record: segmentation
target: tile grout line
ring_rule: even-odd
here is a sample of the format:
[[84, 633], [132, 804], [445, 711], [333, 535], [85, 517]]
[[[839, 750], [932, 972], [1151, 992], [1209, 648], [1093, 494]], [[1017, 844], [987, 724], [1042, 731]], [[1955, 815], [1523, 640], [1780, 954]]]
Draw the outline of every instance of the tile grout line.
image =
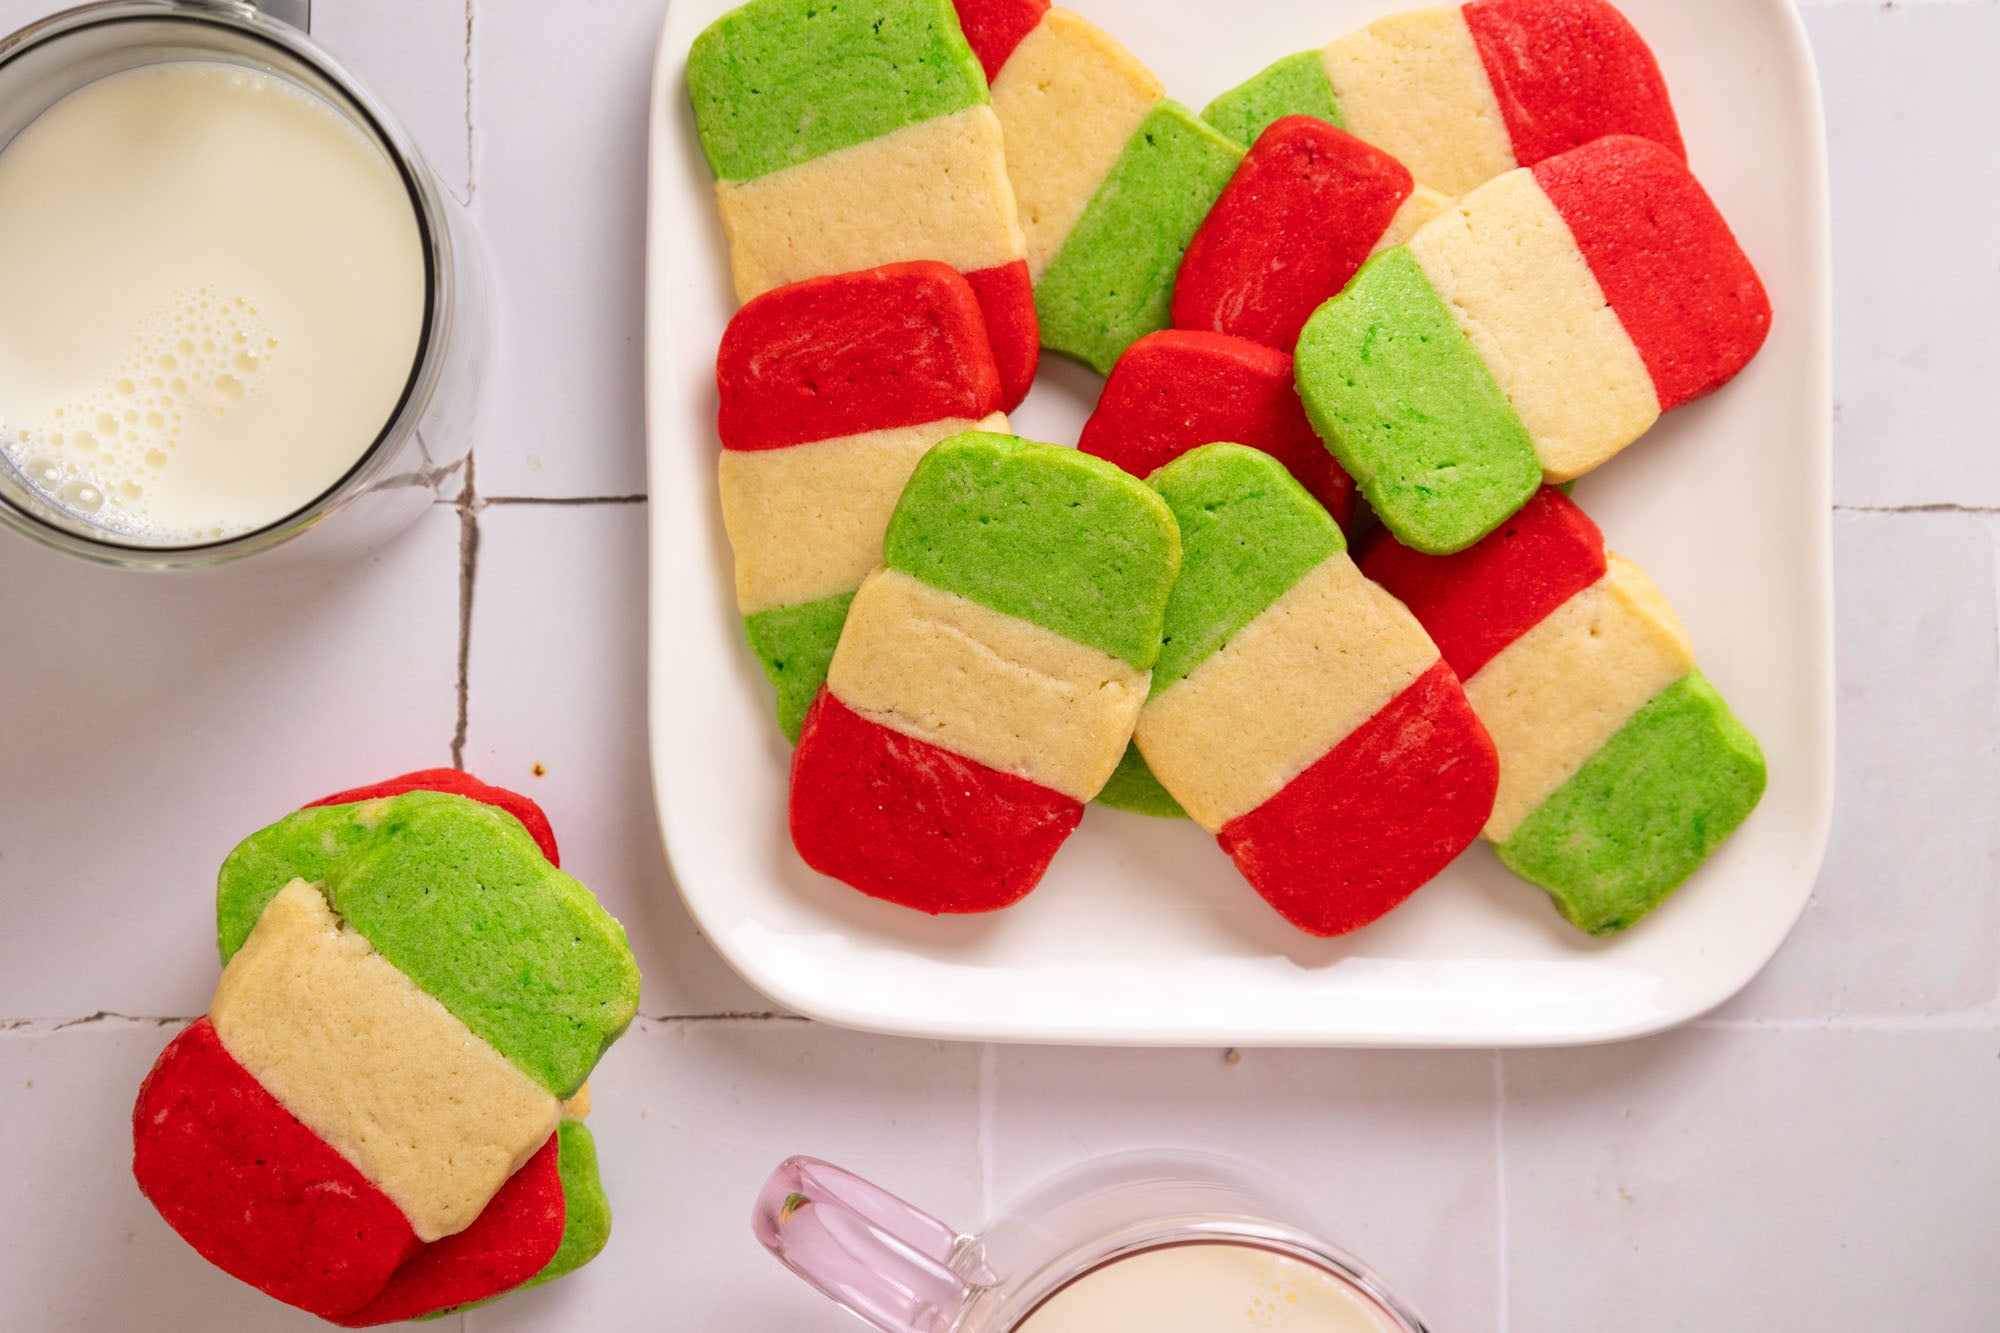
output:
[[1495, 1049], [1494, 1054], [1494, 1141], [1496, 1184], [1496, 1239], [1498, 1278], [1496, 1295], [1497, 1333], [1510, 1333], [1511, 1323], [1510, 1300], [1510, 1266], [1509, 1207], [1507, 1187], [1505, 1126], [1506, 1088], [1503, 1050]]
[[1698, 1019], [1687, 1025], [1698, 1030], [1784, 1033], [1819, 1032], [1835, 1034], [1990, 1031], [2000, 1029], [2000, 1005], [1991, 1003], [1947, 1013], [1934, 1014], [1778, 1019]]
[[464, 110], [466, 129], [466, 207], [470, 207], [477, 190], [474, 110], [475, 76], [474, 41], [475, 17], [475, 0], [465, 0], [464, 58], [465, 90]]
[[1988, 516], [2000, 514], [2000, 506], [1971, 505], [1951, 502], [1924, 503], [1893, 505], [1866, 505], [1834, 504], [1831, 511], [1837, 514], [1914, 514], [1941, 513]]
[[980, 1216], [982, 1224], [993, 1216], [994, 1192], [993, 1131], [997, 1098], [997, 1045], [990, 1042], [982, 1044], [978, 1076], [978, 1100], [976, 1142], [980, 1168]]
[[464, 754], [469, 722], [469, 662], [471, 638], [471, 624], [479, 542], [477, 511], [479, 507], [475, 487], [475, 458], [467, 456], [464, 480], [458, 504], [461, 528], [459, 554], [459, 622], [458, 627], [455, 726], [450, 748], [452, 767], [464, 772]]
[[649, 497], [643, 493], [620, 495], [559, 497], [525, 496], [493, 496], [483, 498], [480, 502], [481, 507], [498, 506], [601, 506], [646, 504]]

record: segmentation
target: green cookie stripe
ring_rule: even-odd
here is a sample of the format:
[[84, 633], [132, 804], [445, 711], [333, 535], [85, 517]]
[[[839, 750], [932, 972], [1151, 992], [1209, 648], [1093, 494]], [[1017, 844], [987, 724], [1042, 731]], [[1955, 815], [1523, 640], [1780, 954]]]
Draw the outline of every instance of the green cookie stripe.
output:
[[776, 689], [776, 708], [779, 725], [789, 740], [798, 741], [804, 716], [825, 680], [854, 593], [846, 593], [822, 600], [755, 613], [744, 618], [746, 636], [765, 673]]
[[1178, 535], [1170, 509], [1151, 488], [1108, 462], [1068, 449], [1006, 435], [970, 431], [942, 441], [919, 462], [893, 514], [883, 543], [885, 563], [917, 579], [1107, 653], [1141, 670], [1151, 668], [1159, 652], [1162, 617], [1181, 559]]
[[1093, 800], [1094, 804], [1129, 812], [1165, 819], [1187, 819], [1185, 811], [1159, 782], [1134, 744], [1128, 742], [1125, 752], [1109, 781]]
[[1180, 529], [1183, 553], [1181, 572], [1168, 601], [1161, 653], [1153, 671], [1152, 694], [1156, 696], [1186, 676], [1327, 558], [1345, 549], [1344, 536], [1322, 506], [1270, 455], [1235, 444], [1217, 443], [1193, 450], [1153, 474], [1152, 483], [1172, 510]]
[[754, 179], [913, 124], [990, 100], [982, 67], [964, 39], [950, 0], [753, 0], [718, 19], [698, 36], [689, 53], [687, 80], [703, 151], [716, 178], [735, 181]]
[[1215, 99], [1202, 111], [1202, 118], [1226, 136], [1243, 146], [1251, 145], [1272, 122], [1289, 115], [1307, 115], [1344, 129], [1344, 123], [1319, 50], [1309, 50], [1285, 57]]
[[1592, 935], [1616, 932], [1641, 919], [1683, 882], [1745, 819], [1764, 793], [1766, 769], [1758, 743], [1698, 670], [1662, 691], [1639, 710], [1570, 780], [1540, 805], [1497, 850], [1502, 861], [1516, 873], [1546, 889], [1565, 918]]
[[1127, 346], [1144, 334], [1168, 327], [1172, 289], [1186, 248], [1243, 156], [1243, 149], [1176, 102], [1161, 101], [1136, 131], [1034, 289], [1044, 347], [1074, 357], [1106, 375]]
[[1297, 385], [1309, 420], [1387, 527], [1406, 544], [1427, 554], [1452, 553], [1476, 542], [1518, 509], [1538, 489], [1543, 477], [1531, 438], [1491, 374], [1407, 248], [1395, 247], [1369, 261], [1345, 291], [1322, 305], [1305, 324], [1294, 356]]
[[382, 955], [502, 1054], [557, 1097], [570, 1097], [636, 1012], [640, 978], [623, 929], [579, 882], [549, 864], [518, 821], [482, 803], [443, 793], [415, 792], [376, 801], [301, 811], [253, 835], [230, 853], [218, 880], [218, 911], [225, 957], [233, 953], [270, 898], [295, 877], [318, 883], [335, 911]]

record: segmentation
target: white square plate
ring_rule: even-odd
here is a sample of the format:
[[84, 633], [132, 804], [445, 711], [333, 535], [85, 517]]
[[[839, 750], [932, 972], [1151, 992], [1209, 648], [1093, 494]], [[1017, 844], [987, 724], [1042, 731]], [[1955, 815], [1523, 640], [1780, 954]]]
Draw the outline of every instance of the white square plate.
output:
[[[652, 545], [651, 738], [656, 794], [667, 853], [687, 905], [724, 956], [754, 985], [790, 1009], [845, 1026], [946, 1038], [1124, 1044], [1532, 1045], [1603, 1041], [1652, 1031], [1700, 1014], [1740, 989], [1774, 953], [1805, 904], [1825, 847], [1832, 779], [1828, 233], [1824, 145], [1815, 69], [1790, 0], [1624, 0], [1623, 7], [1659, 55], [1695, 165], [1763, 275], [1777, 311], [1770, 343], [1734, 385], [1673, 415], [1576, 492], [1613, 543], [1649, 571], [1686, 620], [1705, 671], [1764, 745], [1771, 778], [1763, 804], [1698, 874], [1650, 918], [1620, 937], [1591, 941], [1560, 920], [1540, 890], [1511, 876], [1481, 843], [1385, 920], [1338, 941], [1308, 939], [1270, 911], [1199, 828], [1092, 807], [1038, 889], [1019, 905], [988, 917], [934, 919], [868, 899], [805, 868], [790, 847], [784, 818], [789, 749], [772, 723], [770, 691], [742, 638], [715, 489], [714, 352], [733, 307], [723, 245], [683, 83], [692, 38], [733, 0], [673, 0], [661, 39], [652, 112], [648, 364]], [[1156, 70], [1174, 96], [1195, 108], [1278, 56], [1322, 43], [1397, 6], [1389, 0], [1070, 0]], [[1102, 381], [1054, 356], [1013, 422], [1021, 435], [1072, 444]]]

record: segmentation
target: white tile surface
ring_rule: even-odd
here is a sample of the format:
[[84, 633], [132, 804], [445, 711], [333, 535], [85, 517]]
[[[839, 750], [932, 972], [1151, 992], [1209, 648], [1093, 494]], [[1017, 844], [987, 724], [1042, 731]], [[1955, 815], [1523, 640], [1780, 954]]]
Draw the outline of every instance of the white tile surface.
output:
[[471, 163], [468, 90], [468, 38], [469, 0], [318, 0], [314, 7], [312, 34], [374, 89], [411, 131], [436, 174], [462, 203], [468, 200]]
[[669, 877], [655, 821], [645, 746], [645, 505], [495, 505], [481, 510], [471, 642], [466, 767], [488, 780], [529, 793], [550, 813], [566, 868], [588, 884], [627, 928], [644, 975], [643, 1012], [652, 1016], [770, 1010], [773, 1006], [737, 978], [694, 928]]
[[236, 840], [316, 796], [376, 778], [447, 762], [456, 708], [457, 514], [439, 506], [373, 558], [304, 575], [265, 573], [252, 562], [204, 575], [145, 576], [96, 569], [0, 533], [0, 677], [11, 705], [0, 743], [0, 901], [0, 1017], [75, 1017], [105, 1010], [141, 1016], [201, 1013], [217, 977], [212, 899], [217, 868]]
[[1506, 1056], [1506, 1187], [1511, 1223], [1509, 1308], [1514, 1329], [1666, 1333], [1670, 1330], [1985, 1330], [2000, 1322], [2000, 1266], [1994, 1263], [2000, 1220], [2000, 1038], [1992, 1032], [1759, 1032], [1691, 1030], [1621, 1046]]

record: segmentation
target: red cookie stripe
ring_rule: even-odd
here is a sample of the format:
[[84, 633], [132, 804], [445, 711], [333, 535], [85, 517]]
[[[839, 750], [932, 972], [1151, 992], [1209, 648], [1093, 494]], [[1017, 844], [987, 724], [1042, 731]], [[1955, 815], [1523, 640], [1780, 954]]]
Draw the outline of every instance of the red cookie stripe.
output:
[[1472, 0], [1462, 11], [1498, 102], [1518, 163], [1528, 166], [1610, 134], [1635, 135], [1656, 142], [1684, 160], [1685, 151], [1666, 86], [1652, 51], [1619, 11], [1601, 0]]
[[1000, 381], [999, 411], [1011, 411], [1021, 403], [1032, 386], [1039, 362], [1040, 336], [1031, 280], [1025, 258], [1008, 264], [964, 274], [983, 311], [986, 331]]
[[1770, 328], [1771, 306], [1760, 279], [1708, 194], [1671, 152], [1645, 139], [1613, 136], [1542, 162], [1531, 170], [1562, 217], [1651, 374], [1662, 412], [1714, 390], [1739, 372], [1763, 344]]
[[806, 717], [793, 761], [789, 815], [793, 843], [808, 865], [871, 896], [934, 914], [990, 911], [1015, 902], [1035, 887], [1056, 851], [1082, 818], [1082, 803], [1020, 777], [1001, 773], [944, 749], [865, 720], [823, 689]]
[[367, 1305], [422, 1246], [400, 1210], [344, 1158], [302, 1124], [225, 1051], [208, 1019], [203, 1017], [170, 1042], [142, 1086], [134, 1112], [134, 1173], [140, 1188], [169, 1224], [205, 1258], [223, 1270], [282, 1301], [331, 1320]]
[[1545, 486], [1502, 526], [1471, 547], [1447, 556], [1417, 554], [1382, 531], [1360, 559], [1361, 571], [1406, 604], [1439, 647], [1445, 659], [1461, 679], [1469, 679], [1493, 657], [1576, 594], [1603, 578], [1607, 566], [1603, 536], [1594, 522], [1557, 489]]
[[1345, 287], [1368, 257], [1415, 186], [1410, 172], [1394, 157], [1316, 118], [1290, 115], [1273, 123], [1258, 137], [1197, 232], [1184, 256], [1173, 295], [1173, 326], [1236, 335], [1288, 352], [1296, 343], [1303, 324], [1318, 307]]
[[418, 791], [432, 791], [463, 796], [498, 808], [512, 815], [523, 824], [551, 865], [560, 866], [559, 855], [551, 824], [540, 806], [530, 798], [507, 789], [487, 784], [465, 773], [451, 769], [433, 769], [414, 772], [374, 784], [344, 791], [307, 803], [306, 808], [355, 803]]
[[978, 419], [998, 410], [1002, 392], [979, 299], [965, 278], [943, 263], [919, 261], [812, 279], [770, 291], [747, 303], [728, 324], [718, 353], [719, 433], [726, 450], [768, 449], [954, 417]]
[[1292, 924], [1313, 935], [1335, 936], [1363, 927], [1391, 910], [1438, 873], [1476, 837], [1490, 814], [1498, 783], [1498, 755], [1449, 666], [1440, 661], [1263, 805], [1224, 826], [1217, 839], [1258, 893]]
[[361, 1309], [333, 1321], [348, 1327], [361, 1327], [404, 1320], [499, 1295], [527, 1281], [546, 1266], [560, 1246], [567, 1215], [558, 1159], [558, 1139], [555, 1135], [503, 1185], [467, 1229], [428, 1245], [399, 1269], [381, 1293]]
[[960, 24], [967, 41], [980, 60], [989, 83], [994, 79], [1018, 45], [1039, 23], [1050, 7], [1050, 0], [953, 0]]
[[1345, 527], [1353, 515], [1354, 487], [1311, 428], [1298, 399], [1289, 354], [1240, 338], [1214, 333], [1169, 330], [1150, 334], [1135, 342], [1114, 366], [1098, 404], [1080, 435], [1079, 448], [1143, 478], [1195, 447], [1217, 442], [1238, 443], [1273, 455]]

